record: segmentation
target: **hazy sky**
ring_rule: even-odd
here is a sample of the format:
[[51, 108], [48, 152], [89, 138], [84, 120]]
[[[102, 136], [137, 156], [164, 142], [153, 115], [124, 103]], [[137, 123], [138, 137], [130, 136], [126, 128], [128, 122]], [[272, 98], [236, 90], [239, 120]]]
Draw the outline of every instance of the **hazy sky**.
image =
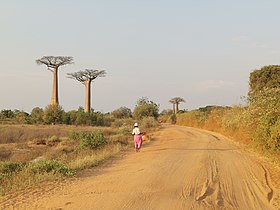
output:
[[107, 71], [107, 76], [103, 78], [97, 78], [92, 85], [92, 106], [95, 110], [105, 112], [112, 111], [122, 106], [133, 109], [138, 99], [145, 96], [159, 105], [161, 110], [173, 107], [167, 101], [176, 96], [182, 97], [187, 101], [179, 106], [183, 109], [193, 109], [208, 105], [235, 105], [241, 102], [240, 97], [246, 95], [248, 90], [248, 81], [250, 72], [266, 65], [279, 64], [280, 58], [280, 30], [279, 26], [280, 16], [280, 0], [133, 0], [0, 0], [0, 109], [19, 109], [29, 112], [35, 107], [44, 107], [50, 103], [52, 82], [52, 73], [43, 66], [38, 66], [34, 61], [46, 55], [52, 55], [73, 56], [75, 64], [60, 68], [59, 76], [59, 102], [66, 111], [72, 110], [84, 105], [85, 88], [82, 84], [74, 80], [66, 78], [68, 73], [86, 69], [98, 69]]

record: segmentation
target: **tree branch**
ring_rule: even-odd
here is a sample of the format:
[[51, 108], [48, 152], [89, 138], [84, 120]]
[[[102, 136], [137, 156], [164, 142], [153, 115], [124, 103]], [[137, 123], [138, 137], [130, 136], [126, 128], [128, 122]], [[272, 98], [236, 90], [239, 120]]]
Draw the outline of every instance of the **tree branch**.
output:
[[73, 64], [73, 57], [67, 56], [44, 56], [41, 58], [36, 60], [36, 63], [39, 65], [45, 64], [48, 68], [48, 70], [53, 71], [53, 69], [57, 68], [63, 65], [72, 64]]
[[104, 70], [97, 70], [85, 69], [84, 71], [80, 71], [73, 73], [69, 73], [67, 74], [69, 79], [75, 79], [80, 82], [84, 84], [86, 80], [91, 82], [98, 77], [105, 77], [106, 73], [106, 71]]

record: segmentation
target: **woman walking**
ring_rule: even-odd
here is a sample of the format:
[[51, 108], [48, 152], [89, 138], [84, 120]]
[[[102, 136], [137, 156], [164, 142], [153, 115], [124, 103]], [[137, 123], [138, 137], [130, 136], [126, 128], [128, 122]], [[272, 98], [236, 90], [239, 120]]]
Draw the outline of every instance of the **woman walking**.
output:
[[134, 142], [135, 150], [136, 152], [140, 152], [140, 150], [142, 143], [142, 135], [138, 126], [138, 123], [135, 123], [134, 126], [134, 128], [132, 132], [132, 135], [134, 135]]

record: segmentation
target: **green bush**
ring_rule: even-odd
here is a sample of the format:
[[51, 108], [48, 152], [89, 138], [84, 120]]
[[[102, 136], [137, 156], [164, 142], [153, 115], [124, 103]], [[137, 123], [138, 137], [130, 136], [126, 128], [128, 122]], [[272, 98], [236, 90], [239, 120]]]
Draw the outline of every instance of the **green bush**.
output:
[[92, 149], [97, 148], [106, 144], [107, 143], [103, 133], [100, 131], [96, 131], [92, 132], [81, 132], [80, 135], [79, 133], [81, 142], [80, 145], [79, 144], [78, 149]]
[[0, 165], [0, 177], [10, 176], [13, 173], [21, 171], [24, 167], [24, 164], [22, 163], [15, 163], [5, 162], [1, 162]]
[[128, 118], [132, 117], [132, 112], [129, 108], [125, 107], [121, 107], [118, 109], [114, 110], [111, 114], [113, 117], [118, 119], [123, 118]]
[[68, 131], [70, 132], [66, 132], [68, 133], [66, 134], [68, 138], [76, 141], [80, 139], [80, 133], [78, 132], [72, 131]]
[[143, 118], [146, 117], [152, 117], [157, 118], [159, 115], [159, 105], [156, 104], [152, 101], [150, 101], [146, 98], [142, 98], [137, 101], [137, 104], [133, 112], [133, 117], [138, 120]]
[[34, 173], [58, 173], [67, 176], [71, 176], [75, 175], [75, 171], [69, 168], [63, 164], [55, 160], [47, 160], [45, 161], [41, 161], [34, 163], [29, 164], [27, 170], [31, 170]]
[[46, 124], [57, 124], [62, 123], [62, 118], [64, 110], [63, 109], [60, 105], [49, 105], [45, 108], [44, 112], [43, 119]]

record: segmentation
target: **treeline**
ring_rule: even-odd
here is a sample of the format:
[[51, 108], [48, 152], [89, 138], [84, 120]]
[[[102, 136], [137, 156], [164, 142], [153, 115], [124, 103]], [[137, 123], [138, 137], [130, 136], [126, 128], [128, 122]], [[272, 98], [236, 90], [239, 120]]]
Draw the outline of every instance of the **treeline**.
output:
[[126, 107], [121, 107], [109, 113], [95, 112], [92, 108], [90, 112], [85, 112], [81, 106], [78, 110], [74, 110], [66, 112], [60, 105], [49, 105], [45, 108], [36, 107], [32, 109], [31, 114], [24, 111], [17, 110], [13, 110], [5, 109], [0, 111], [0, 122], [7, 124], [7, 123], [14, 124], [55, 124], [78, 125], [107, 126], [109, 126], [117, 120], [122, 119], [129, 118], [133, 119], [138, 120], [142, 119], [146, 117], [151, 117], [156, 120], [159, 115], [159, 105], [158, 105], [152, 101], [148, 100], [148, 98], [142, 98], [138, 100], [136, 105], [133, 111]]
[[232, 137], [261, 150], [262, 152], [276, 153], [280, 153], [280, 66], [276, 65], [266, 66], [258, 70], [251, 72], [249, 81], [250, 87], [247, 99], [247, 104], [243, 106], [224, 107], [216, 106], [209, 106], [202, 108], [196, 110], [178, 113], [174, 118], [173, 112], [166, 113], [164, 117], [160, 118], [179, 125], [183, 125], [197, 127], [219, 132]]

